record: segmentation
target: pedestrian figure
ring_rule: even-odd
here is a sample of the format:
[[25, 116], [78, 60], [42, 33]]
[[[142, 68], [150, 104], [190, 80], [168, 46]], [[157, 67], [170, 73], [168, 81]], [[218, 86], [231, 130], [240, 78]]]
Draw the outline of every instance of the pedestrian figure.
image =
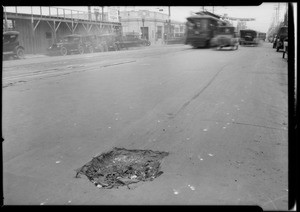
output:
[[167, 34], [165, 32], [164, 37], [164, 43], [167, 44]]

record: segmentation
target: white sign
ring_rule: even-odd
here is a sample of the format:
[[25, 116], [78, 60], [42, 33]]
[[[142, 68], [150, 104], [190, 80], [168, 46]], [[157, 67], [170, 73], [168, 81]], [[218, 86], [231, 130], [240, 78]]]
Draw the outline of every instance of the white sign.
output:
[[119, 20], [118, 9], [114, 7], [108, 7], [108, 21], [115, 22], [119, 22]]

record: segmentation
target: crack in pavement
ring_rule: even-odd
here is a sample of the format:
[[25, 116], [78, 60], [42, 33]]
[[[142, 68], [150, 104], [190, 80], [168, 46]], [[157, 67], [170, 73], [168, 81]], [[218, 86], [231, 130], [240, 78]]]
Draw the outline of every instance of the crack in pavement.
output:
[[227, 64], [223, 66], [211, 79], [203, 88], [188, 101], [184, 103], [176, 113], [171, 117], [169, 118], [174, 118], [183, 110], [194, 100], [198, 97], [199, 97], [201, 93], [202, 93], [209, 87], [219, 74], [228, 64]]

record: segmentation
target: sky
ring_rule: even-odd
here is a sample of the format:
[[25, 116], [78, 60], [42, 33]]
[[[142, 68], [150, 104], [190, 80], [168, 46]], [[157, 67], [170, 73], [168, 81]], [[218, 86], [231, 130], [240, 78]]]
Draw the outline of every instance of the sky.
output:
[[[222, 15], [226, 14], [230, 17], [239, 18], [254, 18], [256, 21], [247, 21], [247, 28], [255, 30], [262, 32], [267, 32], [271, 24], [275, 14], [275, 9], [279, 4], [280, 8], [279, 20], [283, 21], [284, 16], [287, 6], [285, 2], [280, 3], [276, 2], [277, 3], [267, 2], [269, 3], [264, 3], [258, 6], [228, 6], [204, 7], [204, 10], [210, 11], [216, 13], [214, 14]], [[191, 12], [195, 12], [202, 11], [203, 7], [201, 6], [171, 6], [171, 20], [182, 22], [186, 22], [186, 18], [191, 15]], [[122, 11], [127, 10], [127, 11], [134, 10], [147, 10], [159, 12], [163, 13], [168, 14], [168, 7], [164, 6], [149, 6], [145, 7], [137, 6], [121, 6], [117, 8]], [[84, 12], [88, 11], [88, 6], [58, 6], [61, 8], [76, 10]], [[30, 10], [30, 7], [18, 7], [18, 12], [21, 12], [23, 10]], [[92, 7], [92, 13], [94, 8], [99, 8], [99, 6], [95, 7]], [[107, 11], [108, 7], [104, 7], [104, 11]], [[232, 25], [236, 26], [237, 22], [235, 21]], [[14, 8], [8, 9], [8, 12]], [[47, 11], [47, 8], [44, 8], [45, 12]], [[37, 6], [36, 10], [40, 10]], [[164, 11], [159, 11], [160, 8]], [[293, 11], [296, 12], [296, 10]]]
[[[236, 6], [228, 7], [230, 6], [221, 7], [223, 6], [211, 7], [204, 7], [204, 9], [217, 14], [221, 15], [226, 14], [230, 17], [239, 18], [255, 18], [255, 21], [247, 21], [247, 28], [255, 30], [262, 32], [267, 32], [272, 22], [273, 18], [275, 14], [275, 8], [280, 4], [280, 9], [279, 20], [283, 21], [284, 13], [285, 13], [287, 4], [285, 2], [279, 3], [278, 2], [274, 3], [268, 2], [269, 3], [264, 3], [258, 6]], [[202, 11], [203, 7], [201, 6], [171, 6], [171, 20], [179, 21], [182, 22], [186, 22], [186, 17], [190, 16], [191, 12], [195, 12]], [[146, 7], [136, 6], [129, 6], [125, 7], [120, 5], [119, 9], [123, 11], [126, 10], [130, 11], [131, 10], [142, 10], [144, 9], [159, 12], [159, 9], [163, 9], [162, 13], [168, 14], [168, 7], [164, 6], [151, 6]], [[87, 7], [71, 7], [77, 10], [87, 11]], [[236, 26], [237, 22], [232, 22]], [[66, 8], [71, 8], [69, 7], [63, 7]]]

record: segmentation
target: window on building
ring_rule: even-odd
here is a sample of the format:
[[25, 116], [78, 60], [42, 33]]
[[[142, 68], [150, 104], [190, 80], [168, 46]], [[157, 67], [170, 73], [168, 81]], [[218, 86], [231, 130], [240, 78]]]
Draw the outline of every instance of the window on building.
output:
[[158, 39], [162, 38], [162, 26], [157, 26], [157, 37]]
[[5, 23], [8, 30], [15, 30], [15, 20], [9, 19], [7, 19], [7, 22], [4, 18], [3, 21], [3, 27], [5, 27]]
[[46, 32], [46, 39], [51, 39], [52, 37], [52, 33], [50, 32]]

